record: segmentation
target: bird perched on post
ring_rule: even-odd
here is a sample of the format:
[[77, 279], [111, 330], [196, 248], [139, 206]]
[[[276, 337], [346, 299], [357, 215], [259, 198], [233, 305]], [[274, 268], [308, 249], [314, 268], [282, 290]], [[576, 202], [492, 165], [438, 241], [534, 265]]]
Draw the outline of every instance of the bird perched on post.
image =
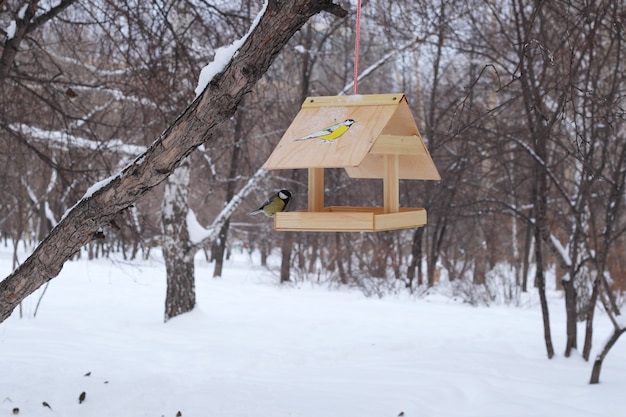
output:
[[287, 190], [284, 189], [279, 191], [273, 195], [258, 209], [249, 214], [255, 215], [263, 212], [267, 217], [272, 217], [275, 213], [285, 211], [292, 197], [291, 193]]
[[344, 121], [330, 126], [306, 136], [297, 139], [295, 140], [300, 141], [318, 138], [321, 139], [319, 143], [331, 143], [344, 134], [355, 122], [353, 119], [347, 119]]

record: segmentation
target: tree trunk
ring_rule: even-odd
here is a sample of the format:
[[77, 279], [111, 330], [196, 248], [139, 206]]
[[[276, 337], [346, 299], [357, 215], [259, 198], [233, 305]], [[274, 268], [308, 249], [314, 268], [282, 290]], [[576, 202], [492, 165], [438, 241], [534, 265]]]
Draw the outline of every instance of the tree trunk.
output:
[[310, 237], [310, 253], [309, 258], [308, 273], [313, 273], [316, 271], [317, 265], [316, 267], [318, 256], [319, 238], [319, 234], [312, 234]]
[[552, 344], [548, 306], [545, 290], [545, 281], [542, 243], [551, 240], [547, 222], [548, 186], [548, 160], [547, 143], [550, 138], [552, 128], [558, 119], [564, 103], [564, 96], [560, 96], [556, 106], [547, 106], [544, 102], [545, 93], [542, 89], [542, 85], [535, 72], [537, 56], [531, 53], [532, 43], [530, 39], [534, 38], [533, 30], [536, 26], [541, 9], [546, 4], [542, 2], [536, 3], [535, 8], [529, 9], [522, 1], [513, 3], [513, 17], [517, 26], [518, 52], [521, 89], [529, 132], [529, 136], [534, 154], [533, 159], [532, 198], [534, 219], [532, 223], [536, 263], [535, 283], [539, 293], [543, 319], [544, 331], [544, 336], [548, 357], [552, 358], [554, 354], [554, 349]]
[[348, 285], [348, 278], [344, 268], [343, 259], [344, 261], [345, 256], [343, 253], [342, 246], [341, 237], [340, 233], [335, 233], [335, 255], [341, 284]]
[[213, 78], [204, 91], [148, 149], [119, 173], [93, 187], [86, 194], [63, 218], [22, 265], [0, 283], [0, 322], [5, 320], [22, 300], [44, 284], [58, 275], [66, 261], [72, 257], [80, 248], [101, 234], [101, 229], [111, 223], [117, 215], [130, 207], [142, 196], [164, 181], [185, 157], [199, 146], [211, 140], [217, 127], [232, 117], [240, 101], [268, 69], [274, 58], [297, 30], [313, 15], [325, 10], [342, 18], [348, 13], [330, 0], [270, 0], [263, 16], [231, 61]]
[[283, 238], [281, 249], [281, 253], [282, 259], [281, 259], [280, 282], [282, 283], [290, 281], [290, 277], [291, 257], [293, 245], [294, 237], [294, 232], [285, 232]]
[[540, 300], [544, 331], [544, 337], [548, 358], [554, 357], [554, 349], [551, 337], [551, 331], [549, 315], [549, 309], [546, 294], [544, 269], [542, 245], [543, 241], [541, 237], [542, 229], [542, 224], [545, 218], [545, 200], [547, 195], [541, 184], [545, 184], [545, 177], [541, 178], [541, 172], [535, 172], [535, 184], [539, 183], [539, 187], [533, 190], [533, 195], [536, 217], [533, 231], [534, 233], [535, 257], [536, 270], [535, 277], [535, 284], [537, 288]]
[[487, 253], [488, 248], [485, 244], [485, 238], [482, 226], [479, 221], [474, 234], [476, 238], [475, 244], [478, 250], [474, 252], [473, 285], [483, 285], [486, 283], [487, 263]]
[[[620, 164], [615, 167], [612, 184], [612, 189], [610, 193], [612, 197], [607, 206], [607, 210], [605, 214], [605, 227], [600, 251], [597, 255], [597, 277], [594, 279], [592, 292], [588, 308], [588, 312], [586, 320], [586, 329], [585, 340], [583, 350], [583, 356], [585, 360], [589, 360], [592, 345], [593, 323], [594, 314], [599, 294], [602, 287], [606, 290], [610, 304], [605, 303], [605, 308], [609, 316], [621, 314], [618, 309], [610, 287], [606, 281], [605, 273], [611, 242], [614, 240], [615, 226], [618, 222], [615, 221], [619, 216], [623, 202], [624, 189], [626, 185], [626, 172], [623, 168], [626, 163], [626, 147], [623, 147], [619, 160]], [[597, 375], [592, 374], [592, 378], [591, 383], [597, 383], [603, 358], [603, 356], [594, 366], [594, 374], [597, 363]], [[616, 321], [614, 324], [617, 333]]]
[[571, 274], [570, 274], [568, 279], [562, 281], [564, 291], [566, 315], [566, 332], [567, 336], [564, 357], [570, 357], [572, 349], [577, 349], [577, 323], [576, 290], [574, 286], [574, 280]]
[[[411, 259], [407, 268], [407, 287], [411, 292], [413, 289], [413, 281], [415, 280], [417, 267], [421, 263], [422, 251], [422, 244], [421, 244], [423, 233], [423, 228], [416, 228], [413, 234], [412, 244], [411, 249]], [[418, 285], [422, 284], [418, 281]]]
[[593, 339], [593, 322], [595, 315], [595, 311], [597, 303], [599, 287], [599, 277], [596, 277], [593, 282], [592, 291], [587, 309], [588, 309], [585, 326], [585, 336], [582, 355], [587, 362], [590, 358]]
[[626, 328], [615, 328], [613, 333], [606, 343], [601, 353], [597, 356], [593, 366], [590, 380], [590, 384], [595, 384], [599, 383], [599, 378], [603, 361], [612, 347], [623, 333], [626, 332]]
[[[542, 263], [537, 262], [535, 280], [540, 299], [544, 331], [544, 339], [548, 358], [551, 359], [554, 355], [554, 349], [551, 337], [551, 331], [549, 315], [549, 311], [545, 288], [545, 277]], [[535, 244], [537, 248], [536, 252], [541, 252], [541, 241], [536, 239]]]
[[195, 291], [195, 283], [194, 276], [195, 270], [193, 258], [188, 258], [181, 260], [175, 258], [181, 254], [169, 252], [165, 257], [165, 261], [167, 274], [167, 285], [165, 305], [164, 322], [170, 319], [193, 310], [196, 302]]
[[267, 265], [267, 260], [269, 253], [269, 244], [268, 239], [264, 237], [260, 242], [259, 246], [260, 256], [261, 257], [260, 262], [261, 266], [266, 267]]
[[166, 182], [162, 206], [162, 213], [163, 241], [162, 245], [167, 274], [167, 288], [165, 304], [165, 321], [184, 313], [191, 311], [195, 305], [194, 250], [191, 246], [186, 219], [189, 211], [190, 159], [185, 159], [169, 178]]
[[216, 241], [213, 245], [212, 253], [212, 257], [215, 262], [213, 274], [213, 277], [221, 277], [223, 267], [226, 244], [230, 222], [228, 219], [221, 228], [218, 237]]
[[532, 237], [532, 226], [533, 225], [529, 224], [526, 229], [525, 239], [524, 244], [523, 269], [522, 274], [522, 292], [528, 292], [528, 277], [530, 262], [531, 251]]
[[535, 262], [536, 266], [535, 283], [539, 294], [543, 320], [544, 332], [544, 337], [548, 358], [554, 357], [554, 349], [551, 337], [551, 330], [549, 316], [549, 309], [546, 296], [544, 267], [543, 256], [543, 242], [549, 240], [544, 236], [549, 235], [547, 227], [547, 200], [548, 198], [547, 175], [545, 164], [547, 152], [546, 144], [548, 135], [547, 130], [539, 129], [540, 134], [535, 138], [534, 149], [539, 159], [536, 163], [534, 171], [533, 186], [532, 194], [533, 200], [533, 209], [535, 216], [533, 227], [533, 233], [535, 248]]
[[433, 236], [431, 240], [432, 242], [427, 255], [427, 284], [429, 288], [434, 286], [437, 280], [437, 263], [439, 258], [441, 245], [447, 228], [447, 219], [443, 216], [438, 218], [438, 223], [434, 225], [432, 234]]

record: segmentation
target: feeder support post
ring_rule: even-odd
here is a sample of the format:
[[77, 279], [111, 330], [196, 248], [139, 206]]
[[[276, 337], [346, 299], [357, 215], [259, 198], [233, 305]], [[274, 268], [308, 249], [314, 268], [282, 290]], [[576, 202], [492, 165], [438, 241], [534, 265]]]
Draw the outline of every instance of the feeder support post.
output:
[[399, 154], [388, 154], [383, 156], [384, 162], [383, 193], [384, 193], [384, 213], [399, 213]]
[[308, 212], [319, 212], [323, 211], [324, 205], [324, 168], [308, 168]]

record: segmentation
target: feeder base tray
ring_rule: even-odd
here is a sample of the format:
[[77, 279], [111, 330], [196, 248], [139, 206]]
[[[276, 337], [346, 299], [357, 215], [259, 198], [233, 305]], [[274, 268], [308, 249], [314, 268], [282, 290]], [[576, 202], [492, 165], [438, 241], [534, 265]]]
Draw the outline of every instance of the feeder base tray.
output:
[[345, 207], [325, 207], [322, 211], [316, 212], [303, 211], [285, 212], [276, 213], [274, 217], [274, 224], [275, 230], [282, 231], [360, 232], [371, 232], [412, 228], [424, 226], [427, 222], [427, 214], [424, 208], [400, 208], [400, 212], [392, 213], [384, 213], [384, 209], [379, 207]]

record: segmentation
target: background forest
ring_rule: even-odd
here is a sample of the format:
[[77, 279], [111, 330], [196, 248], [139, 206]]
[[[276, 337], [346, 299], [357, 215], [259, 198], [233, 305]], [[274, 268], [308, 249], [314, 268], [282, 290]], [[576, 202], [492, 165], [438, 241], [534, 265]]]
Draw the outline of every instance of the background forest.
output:
[[[619, 314], [622, 290], [626, 287], [624, 192], [626, 181], [626, 77], [625, 40], [626, 6], [623, 1], [469, 1], [373, 0], [362, 2], [359, 94], [404, 92], [442, 179], [438, 182], [402, 181], [400, 205], [428, 209], [428, 226], [414, 230], [357, 234], [275, 233], [267, 220], [247, 215], [274, 190], [286, 187], [294, 193], [294, 209], [306, 207], [306, 171], [257, 173], [307, 96], [349, 93], [354, 63], [355, 11], [350, 2], [338, 2], [351, 13], [344, 19], [327, 14], [315, 15], [294, 37], [213, 144], [194, 152], [164, 187], [146, 196], [104, 233], [105, 238], [89, 246], [89, 256], [105, 256], [115, 250], [129, 259], [148, 256], [152, 248], [161, 246], [175, 221], [163, 210], [170, 186], [179, 191], [201, 225], [210, 225], [232, 197], [250, 183], [252, 192], [213, 237], [199, 246], [214, 263], [214, 276], [220, 276], [223, 258], [233, 249], [259, 250], [265, 256], [274, 249], [282, 254], [281, 281], [313, 280], [359, 286], [368, 294], [382, 295], [391, 290], [424, 291], [444, 278], [469, 303], [515, 303], [520, 293], [536, 286], [542, 295], [548, 355], [553, 355], [545, 298], [546, 270], [555, 268], [558, 286], [562, 287], [568, 319], [566, 355], [577, 346], [576, 322], [588, 321], [583, 355], [589, 359], [593, 313], [600, 303], [611, 318]], [[199, 73], [219, 48], [244, 35], [263, 4], [259, 1], [158, 0], [154, 1], [63, 0], [59, 2], [0, 0], [0, 188], [0, 231], [6, 244], [14, 247], [16, 266], [18, 244], [41, 240], [92, 185], [112, 175], [148, 147], [194, 98]], [[381, 205], [382, 182], [350, 179], [339, 169], [325, 175], [328, 205]]]

